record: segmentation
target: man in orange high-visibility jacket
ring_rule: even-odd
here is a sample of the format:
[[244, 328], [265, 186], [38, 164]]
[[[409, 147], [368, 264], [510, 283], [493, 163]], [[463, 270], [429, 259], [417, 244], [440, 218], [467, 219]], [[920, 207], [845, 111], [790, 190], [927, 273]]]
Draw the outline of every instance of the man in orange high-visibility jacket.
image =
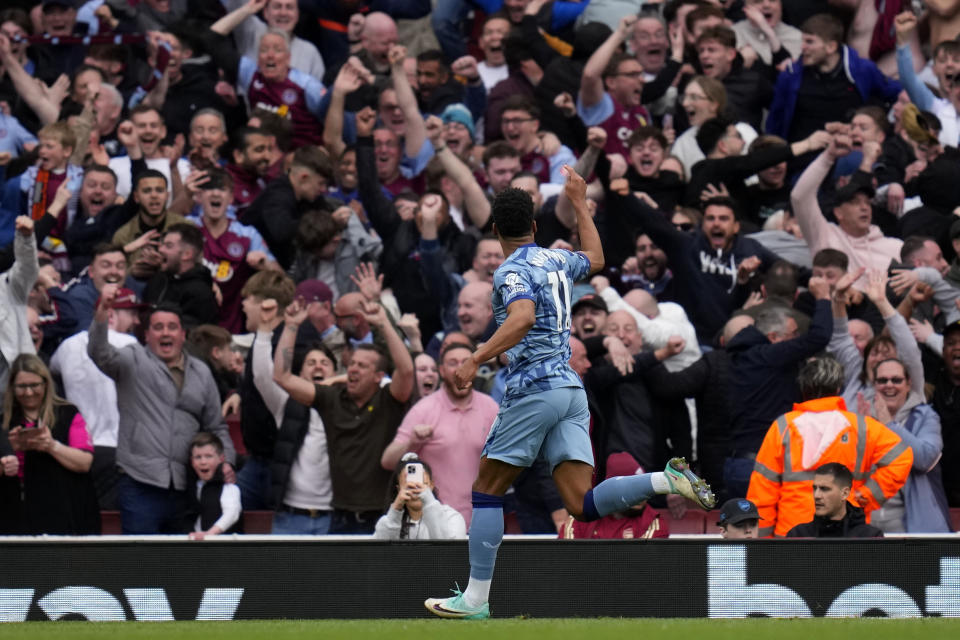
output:
[[760, 515], [759, 536], [784, 536], [794, 526], [813, 520], [812, 482], [815, 469], [828, 462], [838, 462], [848, 467], [853, 473], [853, 487], [849, 500], [864, 509], [868, 522], [871, 511], [880, 507], [904, 485], [912, 465], [913, 451], [893, 431], [874, 419], [847, 411], [840, 394], [844, 384], [843, 367], [830, 355], [809, 361], [799, 372], [798, 381], [804, 402], [794, 405], [794, 410], [778, 418], [770, 427], [758, 453], [750, 482], [747, 498], [755, 503]]

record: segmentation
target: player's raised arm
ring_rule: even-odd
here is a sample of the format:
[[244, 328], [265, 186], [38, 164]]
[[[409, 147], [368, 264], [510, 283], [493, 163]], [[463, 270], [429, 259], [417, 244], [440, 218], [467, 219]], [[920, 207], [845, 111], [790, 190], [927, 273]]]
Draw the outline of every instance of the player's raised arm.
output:
[[591, 266], [590, 273], [591, 275], [600, 271], [604, 268], [605, 263], [599, 234], [587, 207], [586, 194], [586, 184], [583, 178], [567, 164], [561, 170], [566, 177], [564, 193], [570, 202], [576, 214], [581, 250], [589, 259]]

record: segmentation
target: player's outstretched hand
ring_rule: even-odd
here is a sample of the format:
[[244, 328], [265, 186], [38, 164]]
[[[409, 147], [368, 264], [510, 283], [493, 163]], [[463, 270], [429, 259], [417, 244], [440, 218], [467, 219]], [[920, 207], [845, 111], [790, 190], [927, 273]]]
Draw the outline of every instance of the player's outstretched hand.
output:
[[566, 196], [573, 204], [585, 204], [586, 200], [586, 182], [573, 168], [568, 165], [564, 165], [561, 170], [566, 179], [564, 190]]
[[467, 389], [471, 387], [477, 371], [478, 366], [472, 357], [466, 360], [455, 372], [455, 379], [458, 389]]

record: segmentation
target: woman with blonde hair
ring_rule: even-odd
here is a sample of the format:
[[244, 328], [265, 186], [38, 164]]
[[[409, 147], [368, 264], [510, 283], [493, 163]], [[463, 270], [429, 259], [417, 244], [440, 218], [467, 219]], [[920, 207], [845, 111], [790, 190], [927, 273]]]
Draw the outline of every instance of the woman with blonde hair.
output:
[[22, 488], [22, 503], [6, 509], [6, 513], [19, 513], [19, 532], [26, 534], [56, 534], [73, 535], [96, 534], [100, 532], [99, 514], [94, 486], [89, 472], [93, 459], [93, 445], [84, 419], [75, 406], [57, 396], [51, 374], [40, 358], [31, 354], [21, 354], [12, 362], [9, 381], [3, 400], [2, 437], [6, 439], [18, 459], [18, 475]]
[[[705, 157], [696, 140], [696, 134], [700, 126], [706, 121], [726, 114], [728, 101], [725, 87], [719, 80], [700, 75], [692, 78], [685, 87], [681, 99], [681, 105], [688, 118], [690, 125], [675, 141], [670, 153], [681, 161], [687, 176], [691, 175], [693, 166]], [[749, 124], [738, 122], [736, 126], [744, 140], [744, 149], [759, 135]]]

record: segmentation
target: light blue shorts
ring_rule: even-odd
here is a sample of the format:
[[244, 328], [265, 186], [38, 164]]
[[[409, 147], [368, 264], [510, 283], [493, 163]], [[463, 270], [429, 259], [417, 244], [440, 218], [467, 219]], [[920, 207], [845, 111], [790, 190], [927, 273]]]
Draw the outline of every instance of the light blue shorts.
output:
[[571, 460], [594, 464], [592, 448], [589, 433], [590, 416], [586, 394], [582, 388], [564, 387], [504, 400], [486, 441], [482, 455], [519, 467], [530, 467], [540, 454], [549, 463], [551, 471], [562, 462]]

